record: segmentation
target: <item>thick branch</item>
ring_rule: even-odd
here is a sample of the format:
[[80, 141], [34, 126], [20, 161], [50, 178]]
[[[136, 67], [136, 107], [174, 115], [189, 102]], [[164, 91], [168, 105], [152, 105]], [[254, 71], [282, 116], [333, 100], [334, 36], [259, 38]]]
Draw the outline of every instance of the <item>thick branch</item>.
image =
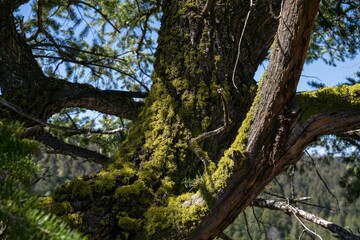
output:
[[[248, 150], [251, 156], [242, 162], [240, 169], [236, 169], [228, 183], [226, 188], [210, 210], [211, 214], [205, 217], [193, 238], [198, 239], [208, 239], [219, 235], [237, 216], [240, 212], [244, 210], [269, 182], [291, 162], [299, 159], [300, 154], [283, 158], [282, 141], [286, 141], [287, 135], [286, 122], [282, 122], [281, 117], [295, 94], [297, 85], [301, 72], [319, 5], [319, 0], [308, 1], [299, 0], [295, 1], [285, 1], [283, 6], [282, 13], [269, 65], [253, 107], [252, 114], [249, 114], [243, 124], [250, 125], [250, 130], [247, 126], [240, 128], [240, 133], [231, 148], [240, 151]], [[231, 155], [223, 157], [224, 161]], [[245, 140], [242, 135], [248, 136]], [[243, 149], [244, 142], [247, 147]]]
[[[295, 95], [297, 86], [301, 73], [309, 43], [319, 5], [319, 1], [296, 1], [296, 3], [289, 1], [285, 1], [282, 9], [283, 13], [280, 22], [275, 41], [272, 48], [272, 52], [269, 65], [264, 76], [255, 108], [253, 119], [256, 119], [252, 125], [249, 133], [247, 151], [259, 151], [265, 143], [263, 136], [274, 136], [273, 131], [276, 126], [279, 115], [284, 113], [286, 107]], [[269, 143], [275, 140], [269, 137]]]
[[296, 101], [300, 108], [298, 113], [299, 118], [293, 128], [287, 144], [288, 145], [287, 149], [292, 152], [307, 145], [320, 135], [333, 134], [359, 129], [360, 127], [360, 83], [352, 86], [345, 85], [338, 87], [334, 87], [324, 88], [316, 91], [300, 93], [296, 98]]
[[76, 107], [80, 107], [89, 109], [130, 119], [136, 119], [139, 110], [144, 103], [135, 101], [131, 98], [142, 98], [146, 97], [147, 93], [106, 90], [100, 90], [91, 86], [86, 84], [72, 83], [62, 80], [51, 78], [44, 75], [37, 62], [36, 62], [29, 46], [26, 45], [25, 39], [18, 34], [14, 22], [15, 20], [10, 10], [4, 7], [0, 7], [0, 38], [1, 42], [0, 47], [0, 86], [3, 97], [8, 101], [20, 107], [26, 112], [39, 119], [45, 121], [54, 114], [65, 108]]
[[144, 98], [149, 94], [142, 92], [134, 92], [111, 90], [101, 90], [86, 84], [71, 83], [63, 81], [61, 81], [61, 86], [53, 95], [51, 100], [52, 104], [50, 105], [48, 115], [51, 115], [63, 109], [73, 107], [77, 107], [95, 110], [100, 112], [130, 119], [136, 119], [140, 109], [143, 105], [143, 102], [134, 101], [133, 98]]
[[52, 148], [54, 151], [54, 153], [57, 153], [71, 156], [75, 158], [80, 157], [84, 158], [89, 161], [97, 163], [103, 165], [109, 162], [110, 159], [107, 157], [94, 151], [93, 151], [80, 147], [70, 144], [68, 144], [52, 136], [51, 134], [47, 133], [42, 133], [44, 134], [40, 134], [35, 137], [36, 140], [41, 142], [47, 146]]
[[360, 240], [360, 237], [355, 235], [354, 234], [335, 224], [319, 217], [313, 214], [307, 212], [296, 207], [291, 206], [291, 205], [286, 202], [272, 200], [256, 199], [253, 203], [253, 205], [257, 207], [266, 208], [274, 210], [279, 210], [284, 212], [287, 213], [293, 214], [304, 219], [316, 224], [324, 228], [329, 230], [334, 233], [339, 235], [342, 240]]

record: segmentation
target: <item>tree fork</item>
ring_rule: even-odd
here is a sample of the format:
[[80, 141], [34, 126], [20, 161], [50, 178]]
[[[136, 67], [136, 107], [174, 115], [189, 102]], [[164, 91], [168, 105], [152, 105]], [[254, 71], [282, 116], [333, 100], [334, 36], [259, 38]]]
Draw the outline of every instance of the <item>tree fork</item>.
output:
[[[292, 161], [299, 159], [301, 151], [294, 155], [292, 159], [282, 158], [286, 153], [282, 152], [282, 146], [275, 144], [279, 141], [284, 141], [277, 138], [285, 138], [290, 129], [283, 129], [279, 120], [279, 116], [286, 113], [285, 107], [290, 104], [291, 99], [295, 96], [296, 88], [301, 72], [320, 1], [307, 1], [299, 0], [297, 1], [285, 1], [282, 10], [280, 22], [273, 47], [269, 65], [261, 84], [258, 94], [258, 99], [252, 104], [255, 104], [252, 117], [254, 120], [247, 135], [248, 141], [246, 150], [250, 152], [250, 156], [247, 161], [250, 162], [247, 166], [234, 173], [229, 182], [224, 193], [218, 198], [216, 202], [210, 209], [211, 214], [204, 218], [200, 226], [192, 237], [194, 239], [210, 239], [218, 236], [235, 219], [238, 214], [251, 204], [251, 202], [270, 181], [274, 177]], [[256, 186], [252, 185], [256, 182]]]

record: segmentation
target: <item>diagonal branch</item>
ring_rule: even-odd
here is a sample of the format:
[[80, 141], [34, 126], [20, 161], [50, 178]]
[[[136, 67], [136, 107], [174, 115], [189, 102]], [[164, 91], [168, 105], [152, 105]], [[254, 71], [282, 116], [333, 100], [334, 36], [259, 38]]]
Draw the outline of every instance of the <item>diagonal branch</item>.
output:
[[[93, 151], [70, 144], [68, 144], [59, 139], [54, 137], [49, 133], [41, 133], [41, 129], [38, 127], [31, 127], [24, 132], [23, 137], [27, 137], [34, 136], [36, 140], [37, 140], [54, 149], [54, 152], [66, 155], [69, 155], [75, 158], [77, 157], [81, 157], [93, 162], [104, 164], [110, 160], [109, 158], [103, 155]], [[46, 123], [39, 119], [23, 112], [23, 111], [16, 106], [12, 104], [1, 98], [0, 99], [0, 105], [2, 105], [33, 122], [43, 127], [48, 127], [53, 128], [72, 133], [77, 133], [81, 134], [86, 133], [103, 133], [99, 131], [87, 129], [75, 129], [66, 127], [58, 126], [52, 124]], [[117, 132], [118, 129], [106, 131], [110, 134]]]
[[334, 223], [321, 218], [315, 215], [298, 208], [291, 205], [286, 202], [280, 201], [270, 200], [260, 199], [262, 198], [254, 200], [253, 205], [257, 207], [266, 208], [273, 210], [278, 210], [282, 211], [286, 213], [293, 214], [296, 216], [314, 223], [334, 233], [339, 235], [341, 239], [346, 240], [360, 240], [360, 237], [355, 235], [352, 233], [339, 226]]
[[[294, 96], [308, 47], [320, 0], [305, 1], [299, 0], [295, 1], [284, 1], [283, 12], [277, 32], [276, 40], [273, 45], [269, 64], [265, 75], [259, 87], [259, 91], [253, 103], [252, 108], [243, 122], [236, 139], [220, 161], [218, 166], [233, 159], [234, 166], [238, 163], [239, 167], [234, 167], [232, 176], [227, 182], [225, 188], [210, 209], [211, 214], [205, 217], [193, 237], [195, 239], [208, 239], [216, 236], [243, 211], [273, 178], [293, 161], [298, 160], [301, 152], [294, 156], [290, 154], [284, 155], [282, 143], [288, 138], [287, 122], [286, 118], [282, 118]], [[231, 158], [235, 155], [244, 155], [246, 159], [238, 157]], [[246, 157], [244, 152], [249, 152]]]
[[44, 133], [36, 136], [35, 137], [36, 140], [40, 142], [53, 149], [53, 153], [68, 155], [74, 158], [80, 157], [84, 158], [89, 161], [103, 165], [109, 162], [110, 160], [108, 157], [93, 151], [80, 147], [70, 144], [64, 142], [55, 137], [48, 133]]
[[[280, 18], [280, 22], [273, 46], [269, 64], [261, 84], [261, 87], [258, 94], [258, 101], [254, 103], [255, 109], [253, 119], [257, 119], [251, 126], [248, 139], [247, 150], [257, 151], [261, 151], [261, 147], [266, 144], [264, 136], [269, 135], [268, 142], [274, 142], [274, 131], [277, 127], [278, 121], [278, 117], [287, 111], [287, 107], [295, 95], [297, 86], [305, 59], [309, 44], [311, 35], [319, 5], [319, 1], [296, 1], [299, 3], [284, 3], [282, 11], [286, 14]], [[266, 154], [273, 154], [268, 152]]]

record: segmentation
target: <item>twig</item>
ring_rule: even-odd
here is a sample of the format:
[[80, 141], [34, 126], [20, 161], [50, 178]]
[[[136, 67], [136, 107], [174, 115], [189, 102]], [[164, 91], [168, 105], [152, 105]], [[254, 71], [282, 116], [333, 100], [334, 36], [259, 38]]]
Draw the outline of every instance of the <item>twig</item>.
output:
[[245, 30], [245, 29], [247, 25], [248, 19], [252, 10], [252, 9], [254, 5], [252, 0], [250, 0], [250, 8], [247, 14], [245, 21], [244, 26], [241, 33], [240, 39], [238, 45], [238, 52], [236, 60], [234, 67], [232, 77], [232, 81], [233, 85], [237, 90], [237, 87], [235, 83], [235, 75], [237, 67], [240, 57], [241, 48], [241, 44]]
[[226, 99], [224, 94], [223, 93], [224, 90], [222, 88], [218, 89], [218, 91], [219, 95], [220, 94], [222, 102], [224, 115], [224, 125], [214, 130], [207, 132], [203, 133], [196, 137], [191, 139], [189, 142], [189, 146], [190, 148], [198, 157], [204, 164], [206, 167], [206, 163], [209, 161], [207, 153], [203, 151], [199, 145], [199, 142], [203, 141], [206, 139], [221, 133], [222, 132], [227, 128], [229, 123], [228, 108]]
[[337, 198], [332, 192], [327, 185], [324, 179], [323, 179], [316, 166], [315, 160], [312, 157], [307, 150], [306, 148], [305, 150], [306, 154], [308, 155], [312, 162], [315, 170], [318, 176], [324, 185], [328, 192], [336, 201], [338, 208], [339, 210], [340, 208], [339, 202]]
[[283, 0], [282, 0], [281, 5], [280, 12], [278, 16], [275, 15], [272, 8], [272, 4], [270, 3], [269, 7], [269, 11], [273, 18], [276, 19], [280, 19], [282, 15], [283, 4]]
[[204, 16], [208, 14], [210, 10], [214, 3], [214, 0], [207, 0], [206, 4], [205, 4], [203, 9], [201, 13], [202, 16]]
[[323, 240], [321, 236], [316, 233], [308, 228], [299, 218], [296, 214], [296, 211], [292, 209], [295, 207], [290, 206], [290, 208], [293, 214], [298, 221], [304, 228], [306, 231], [317, 237], [322, 240]]
[[272, 196], [277, 197], [281, 199], [287, 200], [291, 203], [298, 203], [302, 204], [319, 208], [326, 209], [330, 211], [334, 211], [336, 210], [327, 207], [316, 204], [314, 204], [305, 202], [303, 201], [308, 200], [312, 199], [309, 197], [305, 197], [297, 198], [293, 199], [285, 197], [286, 196], [282, 196], [272, 193], [268, 192], [264, 192], [264, 193]]
[[249, 237], [251, 240], [253, 240], [250, 230], [249, 225], [247, 219], [247, 217], [245, 211], [243, 212], [244, 220], [246, 225], [246, 229]]
[[[267, 231], [265, 226], [263, 222], [261, 221], [260, 220], [257, 215], [255, 211], [254, 206], [251, 206], [252, 212], [255, 219], [257, 223], [259, 230], [261, 230], [260, 228], [260, 224], [261, 224], [263, 231], [265, 235], [266, 238], [267, 236]], [[261, 216], [264, 212], [264, 211], [263, 209], [260, 215], [260, 218]]]

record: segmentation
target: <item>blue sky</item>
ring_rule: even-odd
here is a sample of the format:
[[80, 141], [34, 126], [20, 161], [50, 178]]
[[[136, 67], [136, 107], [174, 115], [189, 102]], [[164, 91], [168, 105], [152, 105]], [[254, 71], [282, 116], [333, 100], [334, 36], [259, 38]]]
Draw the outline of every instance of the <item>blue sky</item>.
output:
[[359, 55], [354, 59], [348, 59], [344, 62], [338, 62], [336, 67], [331, 66], [327, 65], [321, 60], [316, 61], [315, 63], [309, 64], [305, 64], [302, 75], [303, 75], [301, 79], [298, 87], [298, 91], [302, 91], [309, 90], [309, 86], [307, 85], [307, 81], [313, 80], [312, 79], [304, 76], [313, 76], [318, 78], [323, 83], [327, 86], [333, 86], [346, 81], [345, 77], [351, 77], [356, 79], [355, 75], [357, 71], [360, 71], [360, 57]]
[[[309, 64], [305, 64], [303, 70], [297, 90], [300, 91], [315, 90], [306, 83], [313, 80], [324, 84], [327, 86], [333, 86], [337, 85], [346, 81], [345, 77], [351, 77], [357, 79], [355, 75], [357, 71], [360, 71], [360, 56], [358, 55], [353, 59], [348, 59], [344, 62], [336, 62], [336, 67], [325, 64], [323, 60], [318, 60], [314, 62]], [[258, 70], [254, 78], [258, 81], [261, 77], [267, 65], [265, 64], [259, 66]]]

